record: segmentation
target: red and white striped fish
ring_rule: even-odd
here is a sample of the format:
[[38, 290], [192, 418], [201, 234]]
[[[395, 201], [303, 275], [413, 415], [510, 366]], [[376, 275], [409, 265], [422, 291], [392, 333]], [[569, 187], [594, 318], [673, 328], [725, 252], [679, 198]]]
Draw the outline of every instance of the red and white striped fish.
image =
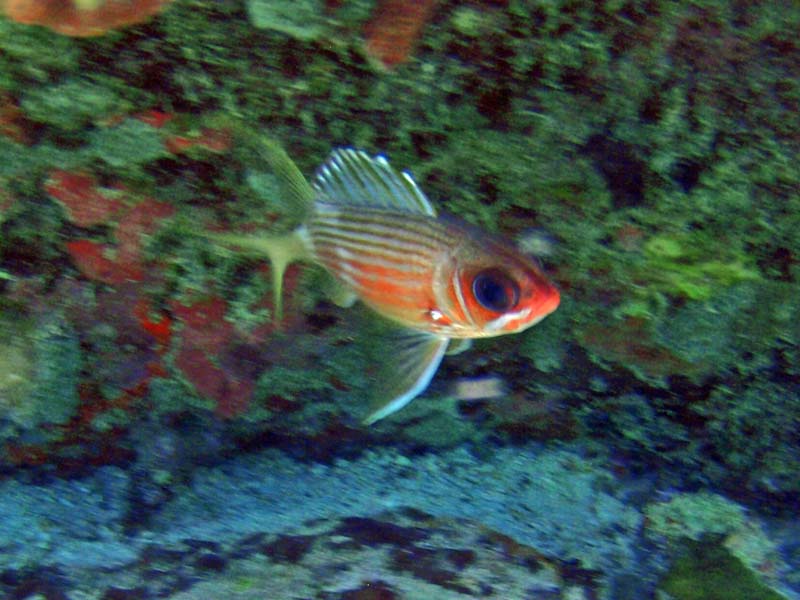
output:
[[208, 234], [213, 240], [265, 254], [272, 260], [276, 313], [280, 315], [281, 285], [286, 265], [299, 260], [323, 265], [354, 299], [358, 299], [383, 316], [404, 327], [385, 377], [376, 393], [376, 406], [363, 422], [370, 424], [402, 408], [427, 387], [452, 339], [463, 340], [519, 332], [537, 323], [559, 306], [560, 294], [534, 261], [504, 241], [454, 219], [440, 218], [408, 172], [396, 172], [381, 155], [373, 157], [354, 149], [336, 149], [309, 184], [285, 152], [271, 143], [264, 143], [265, 152], [288, 197], [303, 213], [302, 224], [289, 235], [270, 237]]

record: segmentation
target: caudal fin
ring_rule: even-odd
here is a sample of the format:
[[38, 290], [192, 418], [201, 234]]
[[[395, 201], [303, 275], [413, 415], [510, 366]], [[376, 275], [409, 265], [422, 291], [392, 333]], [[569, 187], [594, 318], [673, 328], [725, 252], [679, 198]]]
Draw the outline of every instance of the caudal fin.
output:
[[284, 273], [290, 263], [310, 260], [308, 243], [305, 228], [301, 227], [290, 233], [279, 235], [245, 235], [241, 234], [204, 232], [199, 234], [204, 238], [215, 243], [249, 254], [266, 257], [270, 261], [275, 315], [275, 322], [279, 324], [282, 320], [282, 290]]
[[275, 141], [267, 137], [242, 130], [240, 135], [256, 155], [265, 161], [277, 179], [281, 198], [287, 213], [297, 223], [301, 225], [289, 233], [261, 235], [205, 232], [198, 234], [207, 239], [218, 244], [258, 256], [263, 256], [269, 259], [271, 266], [276, 323], [280, 323], [282, 316], [282, 290], [284, 273], [290, 263], [300, 261], [307, 261], [311, 259], [306, 231], [302, 224], [313, 210], [316, 192], [281, 146]]
[[261, 138], [256, 143], [257, 152], [268, 164], [277, 180], [281, 195], [281, 199], [287, 210], [294, 214], [298, 221], [303, 221], [311, 213], [317, 194], [313, 188], [280, 144], [269, 138]]

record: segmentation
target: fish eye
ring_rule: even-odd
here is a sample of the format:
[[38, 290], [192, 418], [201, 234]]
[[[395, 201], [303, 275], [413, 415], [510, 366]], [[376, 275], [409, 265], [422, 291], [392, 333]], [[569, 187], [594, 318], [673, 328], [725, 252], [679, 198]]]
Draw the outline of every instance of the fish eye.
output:
[[482, 307], [495, 312], [502, 312], [515, 306], [519, 299], [519, 288], [515, 281], [505, 272], [497, 268], [489, 268], [477, 273], [472, 282], [472, 291], [475, 298]]

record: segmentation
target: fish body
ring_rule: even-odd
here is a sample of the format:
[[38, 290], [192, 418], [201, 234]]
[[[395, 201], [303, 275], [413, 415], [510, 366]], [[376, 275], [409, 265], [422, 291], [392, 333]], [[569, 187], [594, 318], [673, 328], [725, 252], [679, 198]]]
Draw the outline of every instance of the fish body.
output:
[[298, 260], [320, 264], [354, 297], [403, 328], [397, 337], [394, 356], [376, 390], [375, 407], [363, 422], [370, 424], [402, 408], [427, 387], [452, 340], [465, 340], [514, 333], [530, 327], [555, 310], [561, 300], [557, 289], [544, 275], [536, 262], [502, 240], [455, 219], [440, 217], [409, 174], [395, 171], [381, 155], [373, 157], [353, 149], [336, 149], [309, 184], [283, 150], [267, 142], [265, 155], [280, 179], [288, 200], [300, 207], [303, 215], [299, 228], [287, 235], [274, 237], [209, 234], [210, 239], [268, 255], [272, 264], [276, 311], [280, 315], [282, 277], [287, 264]]
[[403, 326], [449, 338], [480, 338], [516, 332], [532, 325], [555, 309], [559, 301], [558, 291], [547, 281], [535, 263], [512, 248], [478, 232], [464, 223], [418, 214], [400, 214], [393, 210], [344, 207], [320, 204], [307, 225], [314, 257], [370, 307], [380, 314]]

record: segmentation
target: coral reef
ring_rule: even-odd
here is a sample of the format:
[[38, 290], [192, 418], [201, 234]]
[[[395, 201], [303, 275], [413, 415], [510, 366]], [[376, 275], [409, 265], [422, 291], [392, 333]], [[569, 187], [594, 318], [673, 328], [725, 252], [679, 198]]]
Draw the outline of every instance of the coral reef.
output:
[[20, 144], [29, 144], [31, 140], [29, 121], [24, 112], [18, 105], [14, 99], [5, 94], [0, 93], [0, 136], [7, 139]]
[[[569, 299], [557, 320], [523, 336], [518, 352], [501, 344], [483, 344], [496, 359], [455, 357], [444, 364], [454, 376], [496, 375], [509, 383], [507, 397], [458, 408], [470, 431], [483, 421], [515, 437], [573, 436], [579, 429], [570, 411], [584, 392], [573, 388], [555, 390], [565, 369], [596, 370], [595, 379], [624, 377], [650, 399], [678, 381], [691, 380], [698, 398], [721, 374], [733, 386], [739, 373], [769, 380], [772, 354], [799, 343], [786, 321], [797, 276], [792, 220], [791, 120], [775, 123], [792, 94], [783, 76], [794, 56], [785, 25], [746, 10], [737, 31], [729, 11], [683, 5], [646, 13], [607, 6], [546, 7], [485, 2], [464, 6], [439, 5], [418, 59], [390, 73], [369, 70], [356, 49], [364, 43], [391, 49], [389, 63], [405, 61], [423, 25], [432, 19], [434, 3], [409, 4], [405, 29], [389, 24], [394, 4], [307, 3], [320, 18], [311, 22], [299, 11], [279, 15], [269, 3], [248, 2], [246, 14], [231, 3], [169, 7], [145, 36], [129, 35], [122, 51], [113, 38], [100, 37], [87, 45], [3, 20], [0, 77], [7, 135], [29, 149], [4, 162], [3, 176], [17, 203], [4, 219], [4, 271], [23, 275], [20, 264], [60, 256], [90, 281], [114, 287], [137, 281], [155, 310], [151, 328], [166, 318], [182, 325], [172, 312], [214, 296], [228, 305], [218, 318], [239, 328], [226, 350], [202, 351], [219, 397], [223, 371], [234, 387], [263, 375], [264, 360], [253, 374], [228, 355], [237, 347], [270, 342], [267, 328], [248, 341], [246, 332], [266, 325], [263, 274], [253, 262], [229, 259], [170, 235], [152, 238], [157, 222], [171, 214], [189, 214], [227, 228], [269, 225], [282, 210], [260, 160], [246, 140], [254, 124], [264, 123], [297, 154], [304, 172], [312, 172], [332, 146], [346, 143], [385, 152], [399, 165], [411, 169], [434, 200], [446, 199], [445, 210], [511, 237], [530, 239], [533, 226], [548, 240], [547, 263]], [[747, 85], [776, 86], [776, 93], [741, 107], [753, 134], [744, 143], [726, 70], [745, 68]], [[297, 332], [299, 346], [338, 344], [346, 326], [337, 314], [335, 329]], [[359, 389], [358, 377], [332, 359], [322, 379]], [[313, 320], [319, 289], [304, 287], [297, 321]], [[59, 213], [35, 208], [43, 193], [62, 207], [67, 237], [59, 238]], [[380, 354], [382, 341], [365, 336], [348, 350]], [[164, 343], [188, 370], [180, 336]], [[697, 430], [680, 422], [690, 414], [673, 414], [666, 420], [691, 437]], [[714, 428], [718, 417], [687, 407]], [[692, 68], [705, 75], [701, 87], [692, 89]], [[724, 42], [711, 42], [701, 33], [712, 28]], [[454, 414], [428, 403], [430, 415]], [[710, 44], [716, 53], [715, 65], [706, 64]], [[560, 414], [548, 425], [541, 410]], [[779, 215], [771, 198], [786, 198]], [[749, 65], [760, 56], [765, 67], [756, 71]], [[80, 62], [103, 67], [77, 72]], [[656, 82], [677, 81], [664, 93]], [[606, 398], [588, 398], [602, 409]], [[637, 438], [648, 440], [648, 425]]]
[[219, 415], [223, 417], [233, 417], [246, 412], [254, 387], [254, 382], [251, 378], [239, 377], [233, 372], [215, 364], [225, 350], [234, 345], [235, 330], [232, 324], [225, 319], [226, 303], [220, 298], [212, 298], [189, 305], [173, 305], [173, 312], [177, 320], [182, 324], [180, 348], [175, 358], [175, 365], [195, 388], [200, 395], [213, 401]]
[[[511, 538], [464, 520], [437, 519], [420, 511], [399, 509], [371, 518], [351, 517], [310, 525], [293, 532], [274, 536], [263, 536], [257, 542], [259, 557], [233, 561], [227, 578], [202, 584], [189, 592], [175, 595], [176, 600], [231, 595], [255, 599], [267, 594], [279, 596], [287, 587], [308, 594], [338, 595], [343, 598], [406, 598], [419, 597], [466, 598], [479, 594], [494, 594], [500, 580], [504, 596], [545, 600], [557, 593], [572, 598], [587, 598], [592, 593], [591, 572], [579, 573], [563, 567], [542, 553]], [[356, 568], [346, 575], [330, 569], [330, 575], [312, 576], [319, 564], [344, 561], [351, 565], [371, 565], [366, 569]], [[264, 557], [270, 568], [264, 568]]]
[[53, 171], [44, 184], [45, 191], [65, 208], [67, 220], [76, 226], [88, 228], [98, 225], [115, 225], [116, 244], [112, 246], [87, 238], [76, 239], [66, 243], [66, 249], [82, 273], [90, 279], [112, 285], [119, 285], [134, 281], [141, 281], [145, 275], [143, 248], [143, 237], [153, 232], [160, 221], [172, 215], [174, 210], [170, 205], [148, 198], [142, 198], [119, 186], [104, 188], [99, 187], [96, 180], [90, 174]]
[[[691, 584], [678, 584], [680, 569], [691, 569], [688, 562], [693, 559], [700, 561], [722, 559], [736, 571], [742, 571], [742, 577], [748, 580], [758, 580], [762, 586], [776, 588], [779, 584], [778, 576], [787, 569], [776, 545], [767, 535], [763, 525], [757, 518], [747, 514], [743, 507], [719, 495], [701, 492], [681, 494], [662, 502], [656, 502], [645, 507], [645, 511], [648, 535], [668, 541], [670, 547], [677, 550], [678, 558], [667, 578], [666, 589]], [[679, 553], [683, 550], [688, 550], [684, 556]]]
[[800, 463], [800, 454], [796, 445], [796, 424], [792, 418], [800, 409], [800, 384], [787, 382], [784, 386], [775, 383], [759, 382], [750, 386], [716, 389], [704, 405], [697, 408], [697, 412], [709, 421], [706, 433], [710, 449], [719, 459], [720, 465], [709, 465], [707, 469], [709, 474], [723, 483], [730, 493], [746, 498], [772, 493], [785, 494], [791, 497], [800, 494], [800, 484], [796, 476]]
[[[335, 464], [303, 464], [280, 452], [225, 454], [224, 427], [190, 419], [174, 421], [166, 432], [155, 420], [133, 433], [141, 454], [133, 468], [104, 467], [81, 478], [55, 480], [51, 486], [29, 485], [13, 480], [0, 481], [0, 509], [12, 517], [0, 521], [0, 534], [10, 550], [0, 555], [0, 593], [13, 597], [36, 585], [52, 585], [67, 595], [113, 596], [124, 593], [140, 598], [213, 597], [234, 593], [281, 596], [289, 580], [309, 594], [360, 589], [371, 571], [402, 598], [415, 596], [414, 590], [423, 589], [426, 597], [474, 597], [475, 592], [504, 598], [521, 586], [543, 600], [556, 594], [579, 598], [604, 597], [604, 574], [636, 567], [631, 540], [641, 526], [635, 512], [601, 489], [609, 475], [590, 471], [577, 455], [557, 450], [541, 454], [510, 447], [480, 458], [463, 449], [432, 455], [409, 455], [387, 448], [356, 460], [338, 459]], [[628, 587], [634, 597], [646, 597], [646, 582], [654, 582], [656, 561], [648, 561], [639, 578], [642, 588]], [[487, 483], [485, 492], [475, 493], [476, 481]], [[170, 493], [174, 497], [157, 511], [157, 504]], [[148, 481], [141, 474], [148, 467], [153, 475]], [[54, 582], [52, 569], [64, 570]], [[120, 527], [120, 516], [126, 515], [127, 527]], [[132, 515], [130, 496], [136, 496]]]
[[[626, 575], [682, 597], [681, 579], [706, 556], [733, 572], [770, 570], [737, 550], [733, 540], [761, 513], [792, 515], [800, 498], [797, 422], [800, 374], [800, 171], [799, 8], [773, 0], [750, 3], [672, 2], [420, 2], [311, 0], [289, 4], [263, 0], [203, 2], [31, 1], [4, 1], [0, 29], [0, 434], [3, 472], [74, 476], [106, 463], [133, 469], [142, 488], [125, 517], [129, 531], [146, 530], [191, 484], [196, 464], [181, 457], [186, 442], [201, 429], [231, 453], [276, 448], [297, 459], [332, 464], [388, 443], [412, 456], [434, 456], [460, 445], [483, 457], [511, 448], [570, 446], [581, 450], [547, 474], [555, 487], [568, 469], [608, 467], [614, 475], [593, 486], [632, 487], [630, 503], [646, 507], [649, 537], [676, 565], [670, 574], [665, 562]], [[323, 274], [302, 266], [287, 274], [285, 320], [275, 324], [268, 267], [259, 259], [215, 247], [190, 233], [199, 229], [236, 232], [284, 231], [296, 217], [254, 141], [265, 134], [277, 139], [310, 177], [334, 147], [351, 146], [386, 155], [397, 168], [410, 171], [437, 208], [539, 254], [544, 268], [560, 286], [564, 302], [555, 316], [514, 340], [478, 340], [470, 351], [446, 357], [427, 394], [406, 413], [370, 429], [358, 426], [381, 364], [396, 353], [386, 326], [356, 306], [347, 310], [329, 303]], [[681, 502], [696, 510], [718, 511], [740, 530], [704, 523], [681, 559], [682, 539], [668, 531], [668, 517], [694, 533]], [[647, 597], [650, 587], [626, 594], [622, 575], [596, 592], [601, 597]], [[477, 380], [497, 383], [484, 397], [452, 385]], [[493, 489], [493, 472], [475, 476], [474, 495]], [[157, 456], [176, 466], [159, 473]], [[98, 35], [146, 19], [147, 24]], [[385, 581], [375, 594], [394, 594]], [[445, 584], [468, 585], [448, 574]], [[44, 394], [56, 399], [46, 412]]]

